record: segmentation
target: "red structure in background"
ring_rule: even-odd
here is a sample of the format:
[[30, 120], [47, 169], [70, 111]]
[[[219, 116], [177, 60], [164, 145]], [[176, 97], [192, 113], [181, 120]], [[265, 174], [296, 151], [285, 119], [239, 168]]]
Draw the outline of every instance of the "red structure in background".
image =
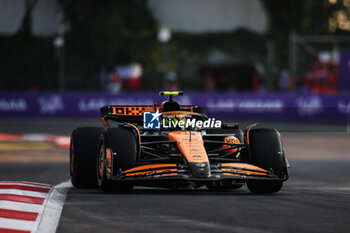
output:
[[142, 69], [141, 65], [137, 64], [129, 64], [131, 65], [122, 66], [118, 66], [114, 67], [112, 71], [108, 73], [104, 72], [101, 77], [103, 89], [104, 88], [109, 91], [108, 92], [116, 94], [120, 92], [120, 91], [124, 89], [134, 90], [139, 88], [141, 84]]
[[122, 84], [123, 88], [132, 89], [136, 89], [140, 87], [141, 81], [139, 78], [132, 78], [130, 79], [122, 80]]
[[338, 71], [337, 66], [333, 63], [328, 63], [320, 61], [319, 61], [317, 62], [316, 62], [310, 75], [312, 76], [307, 79], [307, 85], [310, 91], [310, 92], [315, 93], [324, 94], [328, 93], [329, 94], [333, 94], [338, 92]]

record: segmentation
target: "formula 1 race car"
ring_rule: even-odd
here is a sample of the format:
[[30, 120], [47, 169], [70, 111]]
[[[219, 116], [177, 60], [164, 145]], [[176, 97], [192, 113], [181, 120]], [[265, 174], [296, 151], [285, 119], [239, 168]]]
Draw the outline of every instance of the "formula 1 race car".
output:
[[209, 119], [204, 113], [203, 109], [197, 106], [181, 106], [172, 96], [182, 95], [182, 92], [163, 92], [159, 95], [169, 96], [169, 100], [165, 101], [159, 106], [105, 106], [100, 109], [102, 122], [104, 127], [83, 127], [77, 128], [72, 132], [70, 148], [70, 172], [72, 185], [77, 188], [91, 188], [98, 187], [107, 192], [123, 192], [132, 190], [134, 186], [163, 187], [173, 189], [184, 187], [191, 187], [198, 188], [204, 186], [211, 190], [236, 189], [245, 184], [252, 193], [272, 193], [280, 190], [284, 181], [288, 179], [288, 168], [280, 134], [276, 129], [258, 128], [256, 123], [247, 127], [243, 133], [238, 124], [225, 124], [220, 121]]

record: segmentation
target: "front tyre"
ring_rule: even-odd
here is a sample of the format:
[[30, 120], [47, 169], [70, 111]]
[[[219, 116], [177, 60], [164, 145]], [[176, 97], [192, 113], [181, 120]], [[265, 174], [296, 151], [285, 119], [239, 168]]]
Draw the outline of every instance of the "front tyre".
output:
[[[288, 173], [285, 159], [282, 141], [279, 132], [275, 129], [269, 129], [259, 128], [257, 129], [252, 129], [249, 134], [249, 145], [251, 156], [251, 162], [255, 165], [264, 169], [270, 171], [277, 176], [282, 179], [286, 179], [288, 177]], [[281, 181], [264, 181], [254, 180], [247, 182], [248, 189], [253, 193], [271, 193], [278, 192], [282, 188], [283, 182]]]
[[97, 188], [96, 175], [95, 171], [96, 167], [96, 155], [98, 154], [99, 140], [103, 128], [99, 127], [80, 127], [72, 131], [71, 135], [70, 150], [70, 176], [72, 185], [77, 188]]
[[132, 130], [128, 128], [124, 128], [109, 128], [104, 131], [101, 137], [100, 143], [100, 147], [97, 160], [97, 179], [99, 187], [105, 192], [127, 192], [132, 190], [133, 186], [129, 184], [113, 180], [113, 176], [119, 172], [129, 169], [136, 166], [137, 156], [137, 142], [136, 137]]

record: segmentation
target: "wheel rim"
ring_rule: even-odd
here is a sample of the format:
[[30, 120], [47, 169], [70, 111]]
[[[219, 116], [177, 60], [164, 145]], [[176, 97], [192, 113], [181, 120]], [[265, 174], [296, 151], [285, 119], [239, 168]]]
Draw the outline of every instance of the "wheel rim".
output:
[[102, 145], [101, 147], [98, 160], [98, 177], [100, 182], [103, 178], [104, 170], [104, 159], [105, 155], [104, 148]]

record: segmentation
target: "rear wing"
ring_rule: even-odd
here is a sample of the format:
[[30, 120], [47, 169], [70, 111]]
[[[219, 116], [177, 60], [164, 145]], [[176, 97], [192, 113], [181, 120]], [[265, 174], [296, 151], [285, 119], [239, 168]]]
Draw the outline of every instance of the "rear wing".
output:
[[[143, 113], [145, 112], [149, 112], [162, 111], [162, 110], [159, 106], [153, 105], [149, 105], [127, 106], [120, 106], [111, 105], [100, 108], [100, 111], [102, 123], [103, 123], [105, 127], [109, 126], [107, 122], [108, 120], [112, 120], [117, 121], [122, 123], [126, 122], [127, 123], [131, 123], [142, 124], [143, 118]], [[191, 112], [204, 113], [202, 108], [201, 108], [197, 106], [188, 105], [186, 106], [181, 106], [181, 111], [187, 111]]]
[[157, 107], [155, 106], [114, 106], [111, 105], [100, 108], [101, 120], [103, 124], [106, 128], [109, 128], [108, 120], [111, 120], [116, 121], [122, 123], [126, 122], [127, 123], [131, 123], [142, 124], [143, 117], [143, 113], [146, 112], [151, 112], [156, 111]]

